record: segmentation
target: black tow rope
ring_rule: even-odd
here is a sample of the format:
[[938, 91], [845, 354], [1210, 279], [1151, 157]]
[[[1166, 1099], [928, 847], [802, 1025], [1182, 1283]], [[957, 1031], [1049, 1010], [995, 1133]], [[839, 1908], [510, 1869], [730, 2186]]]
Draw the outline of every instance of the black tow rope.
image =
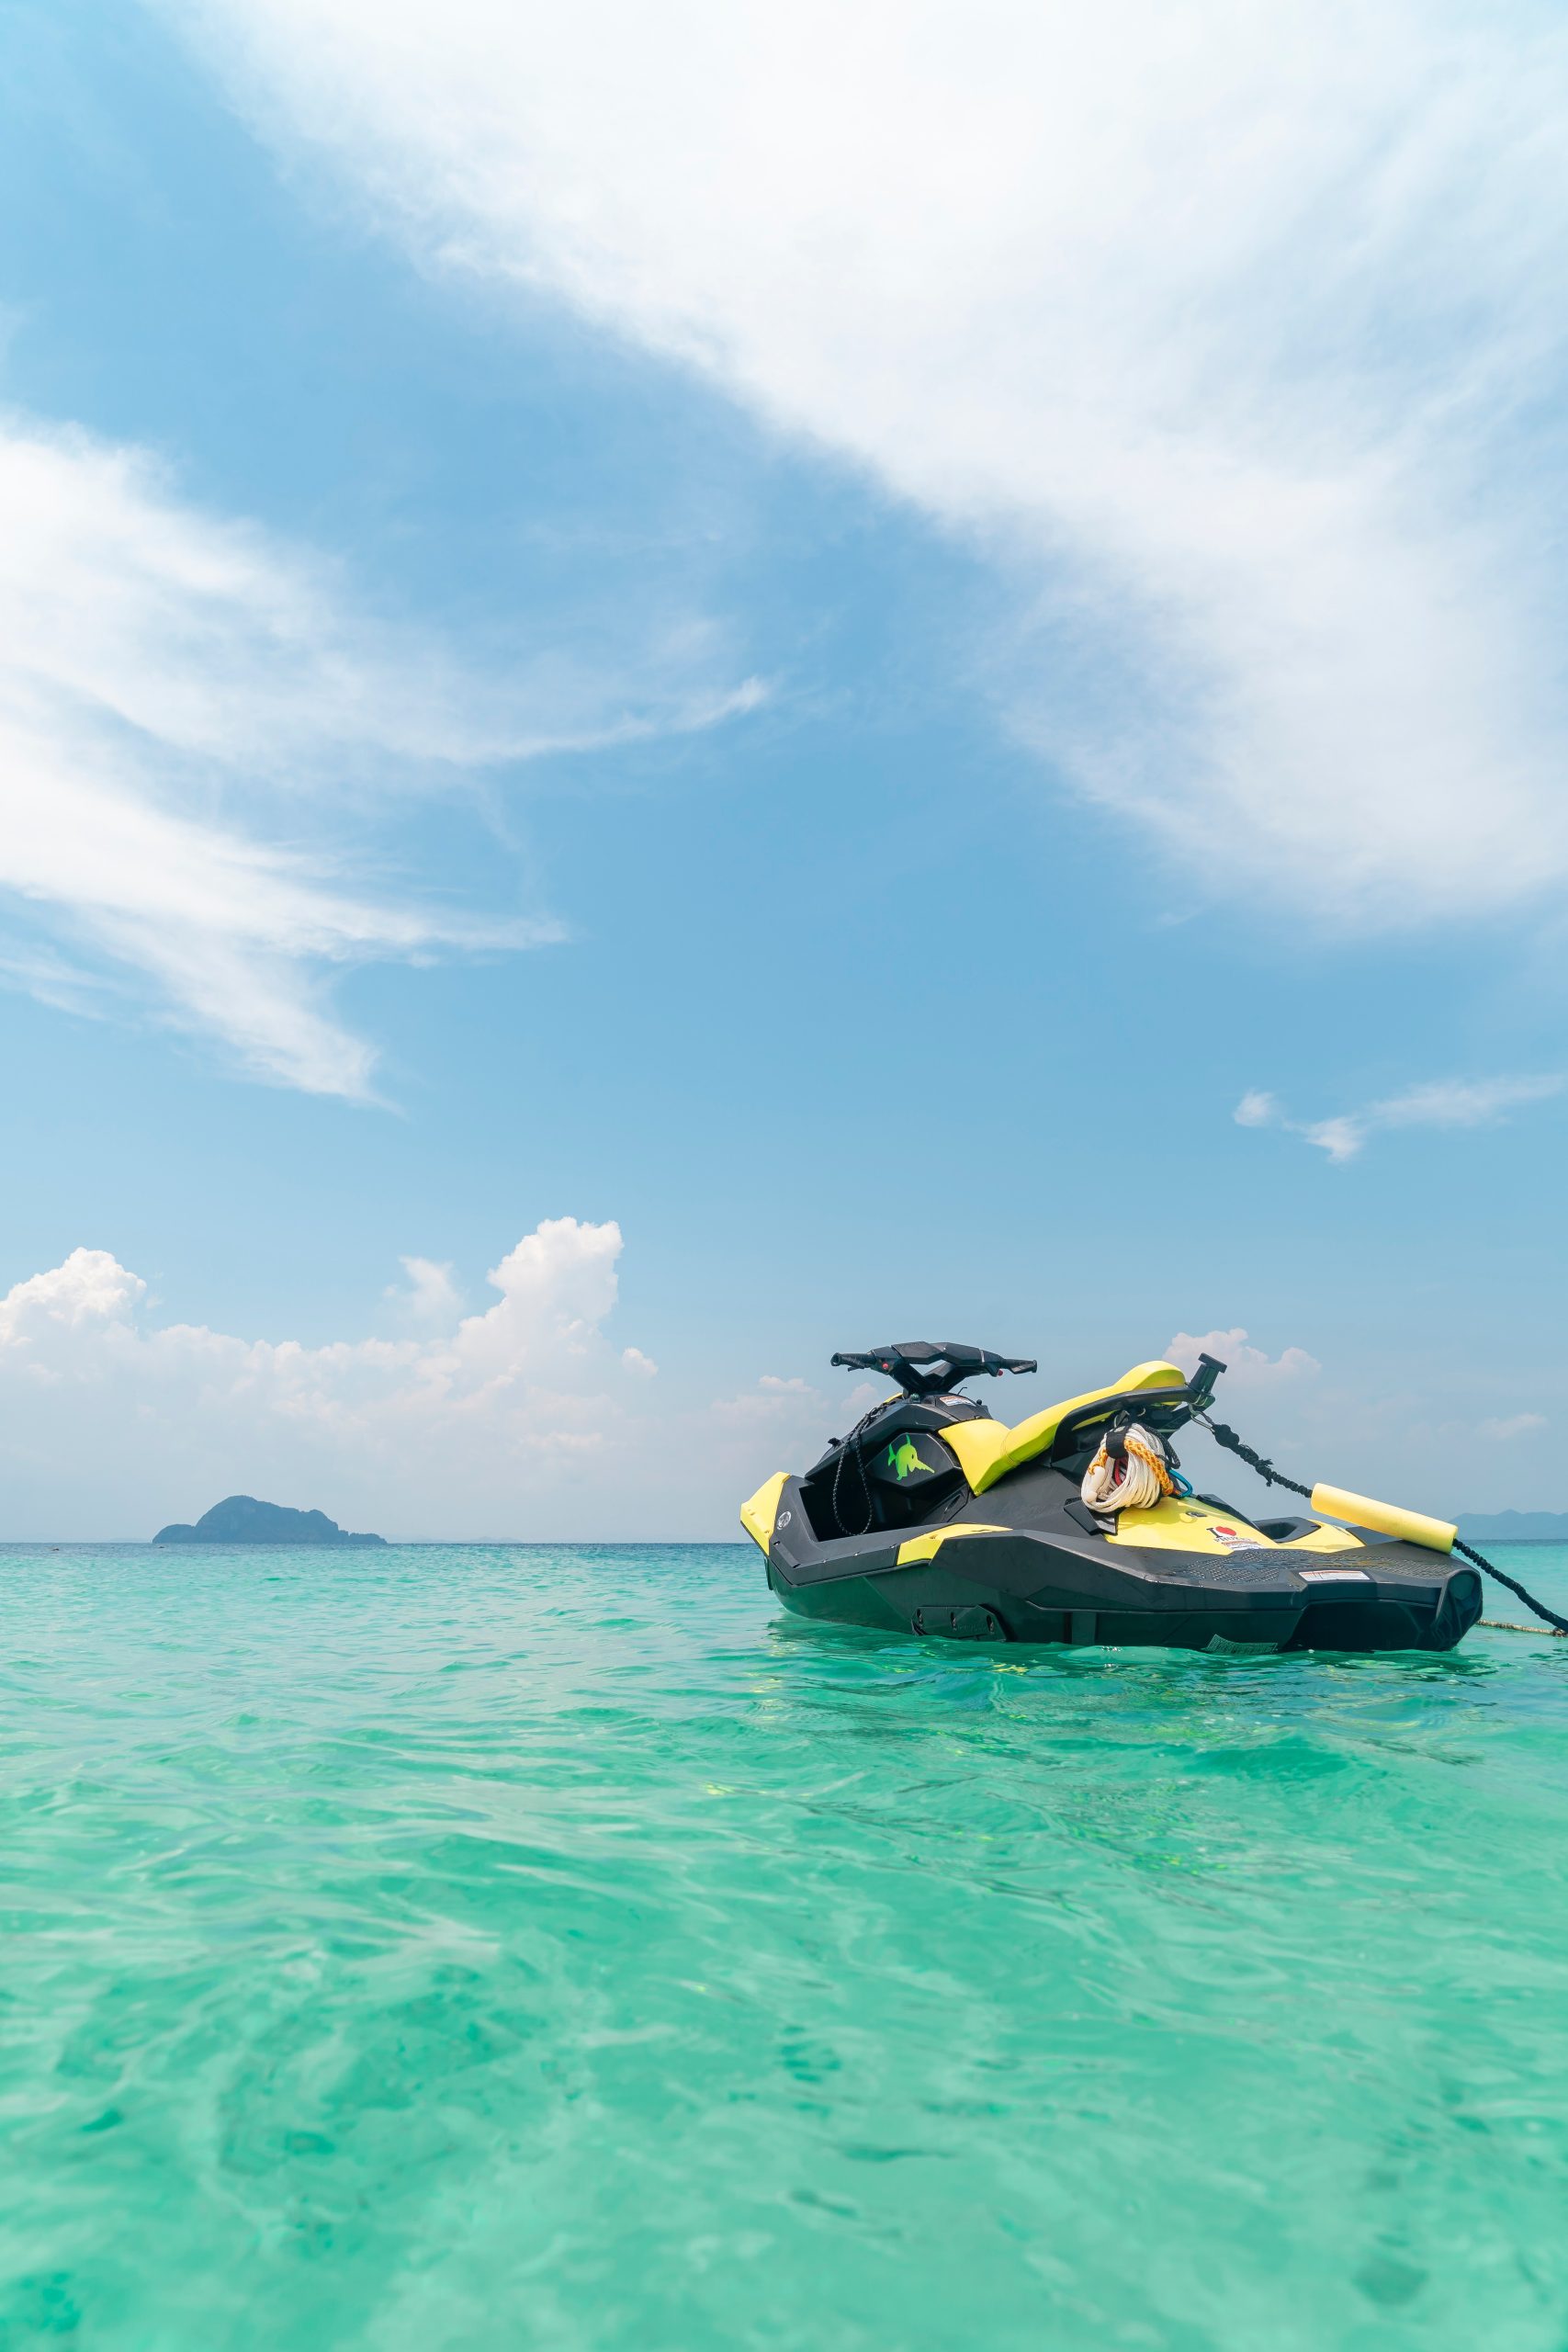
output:
[[[1270, 1486], [1280, 1486], [1310, 1500], [1313, 1489], [1281, 1474], [1273, 1464], [1246, 1444], [1231, 1428], [1212, 1421], [1201, 1413], [1193, 1416], [1222, 1447], [1236, 1454]], [[1568, 1637], [1568, 1621], [1540, 1601], [1514, 1578], [1494, 1566], [1481, 1553], [1456, 1536], [1452, 1548], [1516, 1595], [1551, 1629], [1554, 1637]]]
[[1508, 1575], [1497, 1568], [1472, 1547], [1456, 1536], [1452, 1549], [1458, 1552], [1509, 1589], [1549, 1626], [1554, 1637], [1568, 1637], [1568, 1621], [1553, 1612]]

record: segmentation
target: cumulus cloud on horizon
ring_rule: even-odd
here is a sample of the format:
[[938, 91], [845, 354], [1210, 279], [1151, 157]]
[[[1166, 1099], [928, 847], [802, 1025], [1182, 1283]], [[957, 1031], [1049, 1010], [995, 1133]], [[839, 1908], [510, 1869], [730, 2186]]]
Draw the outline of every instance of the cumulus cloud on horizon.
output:
[[1207, 1354], [1226, 1365], [1226, 1385], [1257, 1388], [1317, 1375], [1322, 1368], [1317, 1359], [1298, 1346], [1288, 1346], [1274, 1359], [1250, 1341], [1246, 1328], [1236, 1327], [1199, 1335], [1178, 1332], [1164, 1350], [1166, 1359], [1179, 1365], [1190, 1377], [1196, 1372], [1200, 1354]]
[[[142, 1495], [152, 1519], [197, 1515], [217, 1498], [201, 1482], [228, 1490], [305, 1486], [423, 1527], [432, 1510], [446, 1521], [433, 1532], [518, 1532], [547, 1494], [604, 1453], [627, 1422], [629, 1385], [646, 1381], [604, 1335], [616, 1302], [621, 1229], [569, 1217], [544, 1220], [488, 1273], [493, 1304], [423, 1334], [310, 1344], [245, 1339], [200, 1325], [156, 1321], [145, 1280], [102, 1249], [82, 1248], [0, 1296], [0, 1389], [11, 1487], [57, 1498], [80, 1492], [84, 1448], [130, 1510]], [[503, 1516], [487, 1528], [473, 1521], [492, 1509]]]
[[686, 0], [656, 15], [620, 0], [547, 9], [536, 0], [164, 0], [267, 140], [321, 158], [424, 268], [561, 299], [611, 332], [716, 381], [766, 420], [848, 461], [991, 555], [1016, 590], [1021, 647], [1003, 688], [1012, 722], [1081, 793], [1138, 820], [1129, 839], [1196, 865], [1209, 889], [1309, 909], [1322, 922], [1396, 925], [1560, 899], [1568, 881], [1567, 713], [1557, 639], [1558, 557], [1539, 519], [1563, 462], [1540, 429], [1568, 373], [1557, 280], [1568, 211], [1568, 153], [1556, 132], [1568, 92], [1568, 29], [1543, 11], [1467, 0], [1437, 12], [1408, 0], [1213, 0], [1176, 12], [1145, 0], [927, 8]]
[[321, 1342], [258, 1339], [162, 1317], [148, 1281], [105, 1249], [82, 1246], [0, 1295], [0, 1458], [11, 1538], [149, 1534], [170, 1519], [191, 1520], [229, 1491], [321, 1507], [340, 1521], [405, 1536], [522, 1539], [731, 1533], [739, 1500], [784, 1459], [816, 1454], [829, 1430], [849, 1425], [876, 1393], [863, 1385], [832, 1402], [802, 1378], [767, 1374], [736, 1398], [714, 1400], [700, 1390], [670, 1396], [654, 1354], [613, 1334], [624, 1245], [620, 1225], [564, 1216], [542, 1220], [487, 1272], [492, 1302], [468, 1314], [450, 1263], [412, 1254], [401, 1261], [407, 1280], [382, 1294], [393, 1329]]
[[[648, 1351], [614, 1335], [624, 1241], [616, 1223], [546, 1218], [490, 1270], [491, 1304], [463, 1315], [447, 1267], [430, 1258], [406, 1261], [416, 1289], [426, 1268], [446, 1280], [424, 1328], [317, 1342], [248, 1338], [204, 1324], [164, 1319], [147, 1280], [105, 1249], [83, 1247], [0, 1295], [0, 1456], [11, 1541], [146, 1536], [169, 1520], [192, 1520], [228, 1492], [249, 1491], [397, 1537], [512, 1540], [734, 1536], [737, 1502], [778, 1467], [801, 1468], [884, 1393], [866, 1382], [831, 1396], [801, 1374], [768, 1374], [719, 1398], [699, 1388], [671, 1395]], [[1441, 1500], [1453, 1500], [1454, 1430], [1425, 1424], [1413, 1400], [1326, 1391], [1317, 1359], [1295, 1344], [1270, 1354], [1240, 1327], [1173, 1336], [1164, 1352], [1190, 1372], [1201, 1351], [1227, 1363], [1220, 1411], [1254, 1443], [1309, 1473], [1373, 1487], [1391, 1444], [1411, 1422]], [[1517, 1382], [1492, 1418], [1461, 1429], [1529, 1461], [1542, 1416], [1517, 1407]], [[1247, 1483], [1231, 1456], [1201, 1475], [1211, 1442], [1190, 1431], [1192, 1474]]]

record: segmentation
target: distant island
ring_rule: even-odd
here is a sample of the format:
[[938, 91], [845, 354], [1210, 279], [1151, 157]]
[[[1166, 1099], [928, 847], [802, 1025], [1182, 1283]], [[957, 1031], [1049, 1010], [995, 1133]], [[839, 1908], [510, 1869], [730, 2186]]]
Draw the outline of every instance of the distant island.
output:
[[301, 1510], [236, 1494], [215, 1505], [195, 1524], [175, 1523], [164, 1527], [152, 1539], [154, 1544], [221, 1544], [296, 1545], [381, 1546], [387, 1540], [378, 1534], [347, 1532], [319, 1510]]
[[1510, 1510], [1489, 1514], [1461, 1514], [1458, 1521], [1461, 1539], [1472, 1542], [1568, 1543], [1568, 1512], [1521, 1511]]

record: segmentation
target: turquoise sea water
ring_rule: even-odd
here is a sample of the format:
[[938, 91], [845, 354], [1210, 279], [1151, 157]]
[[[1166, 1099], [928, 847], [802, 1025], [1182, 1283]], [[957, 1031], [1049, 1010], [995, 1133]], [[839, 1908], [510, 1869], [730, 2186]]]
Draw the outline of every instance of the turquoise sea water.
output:
[[[1012, 1654], [807, 1628], [779, 1617], [747, 1548], [415, 1548], [377, 1554], [17, 1550], [1, 1553], [0, 2346], [109, 2352], [478, 2352], [534, 2346], [604, 2352], [1018, 2346], [1560, 2352], [1568, 2343], [1568, 1644], [1480, 1631], [1451, 1658], [1222, 1660], [1156, 1652]], [[1505, 1563], [1562, 1603], [1568, 1555], [1529, 1546]]]

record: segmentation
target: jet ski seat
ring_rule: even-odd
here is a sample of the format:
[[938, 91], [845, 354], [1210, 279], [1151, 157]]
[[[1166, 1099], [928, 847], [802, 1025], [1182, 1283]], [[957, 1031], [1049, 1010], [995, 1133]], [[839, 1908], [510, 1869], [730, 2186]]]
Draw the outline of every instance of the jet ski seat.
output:
[[972, 1493], [979, 1496], [1022, 1464], [1049, 1449], [1065, 1422], [1097, 1404], [1174, 1387], [1185, 1388], [1188, 1377], [1177, 1365], [1155, 1359], [1134, 1366], [1115, 1384], [1047, 1408], [1012, 1427], [989, 1419], [959, 1422], [942, 1430], [942, 1439], [957, 1457]]

